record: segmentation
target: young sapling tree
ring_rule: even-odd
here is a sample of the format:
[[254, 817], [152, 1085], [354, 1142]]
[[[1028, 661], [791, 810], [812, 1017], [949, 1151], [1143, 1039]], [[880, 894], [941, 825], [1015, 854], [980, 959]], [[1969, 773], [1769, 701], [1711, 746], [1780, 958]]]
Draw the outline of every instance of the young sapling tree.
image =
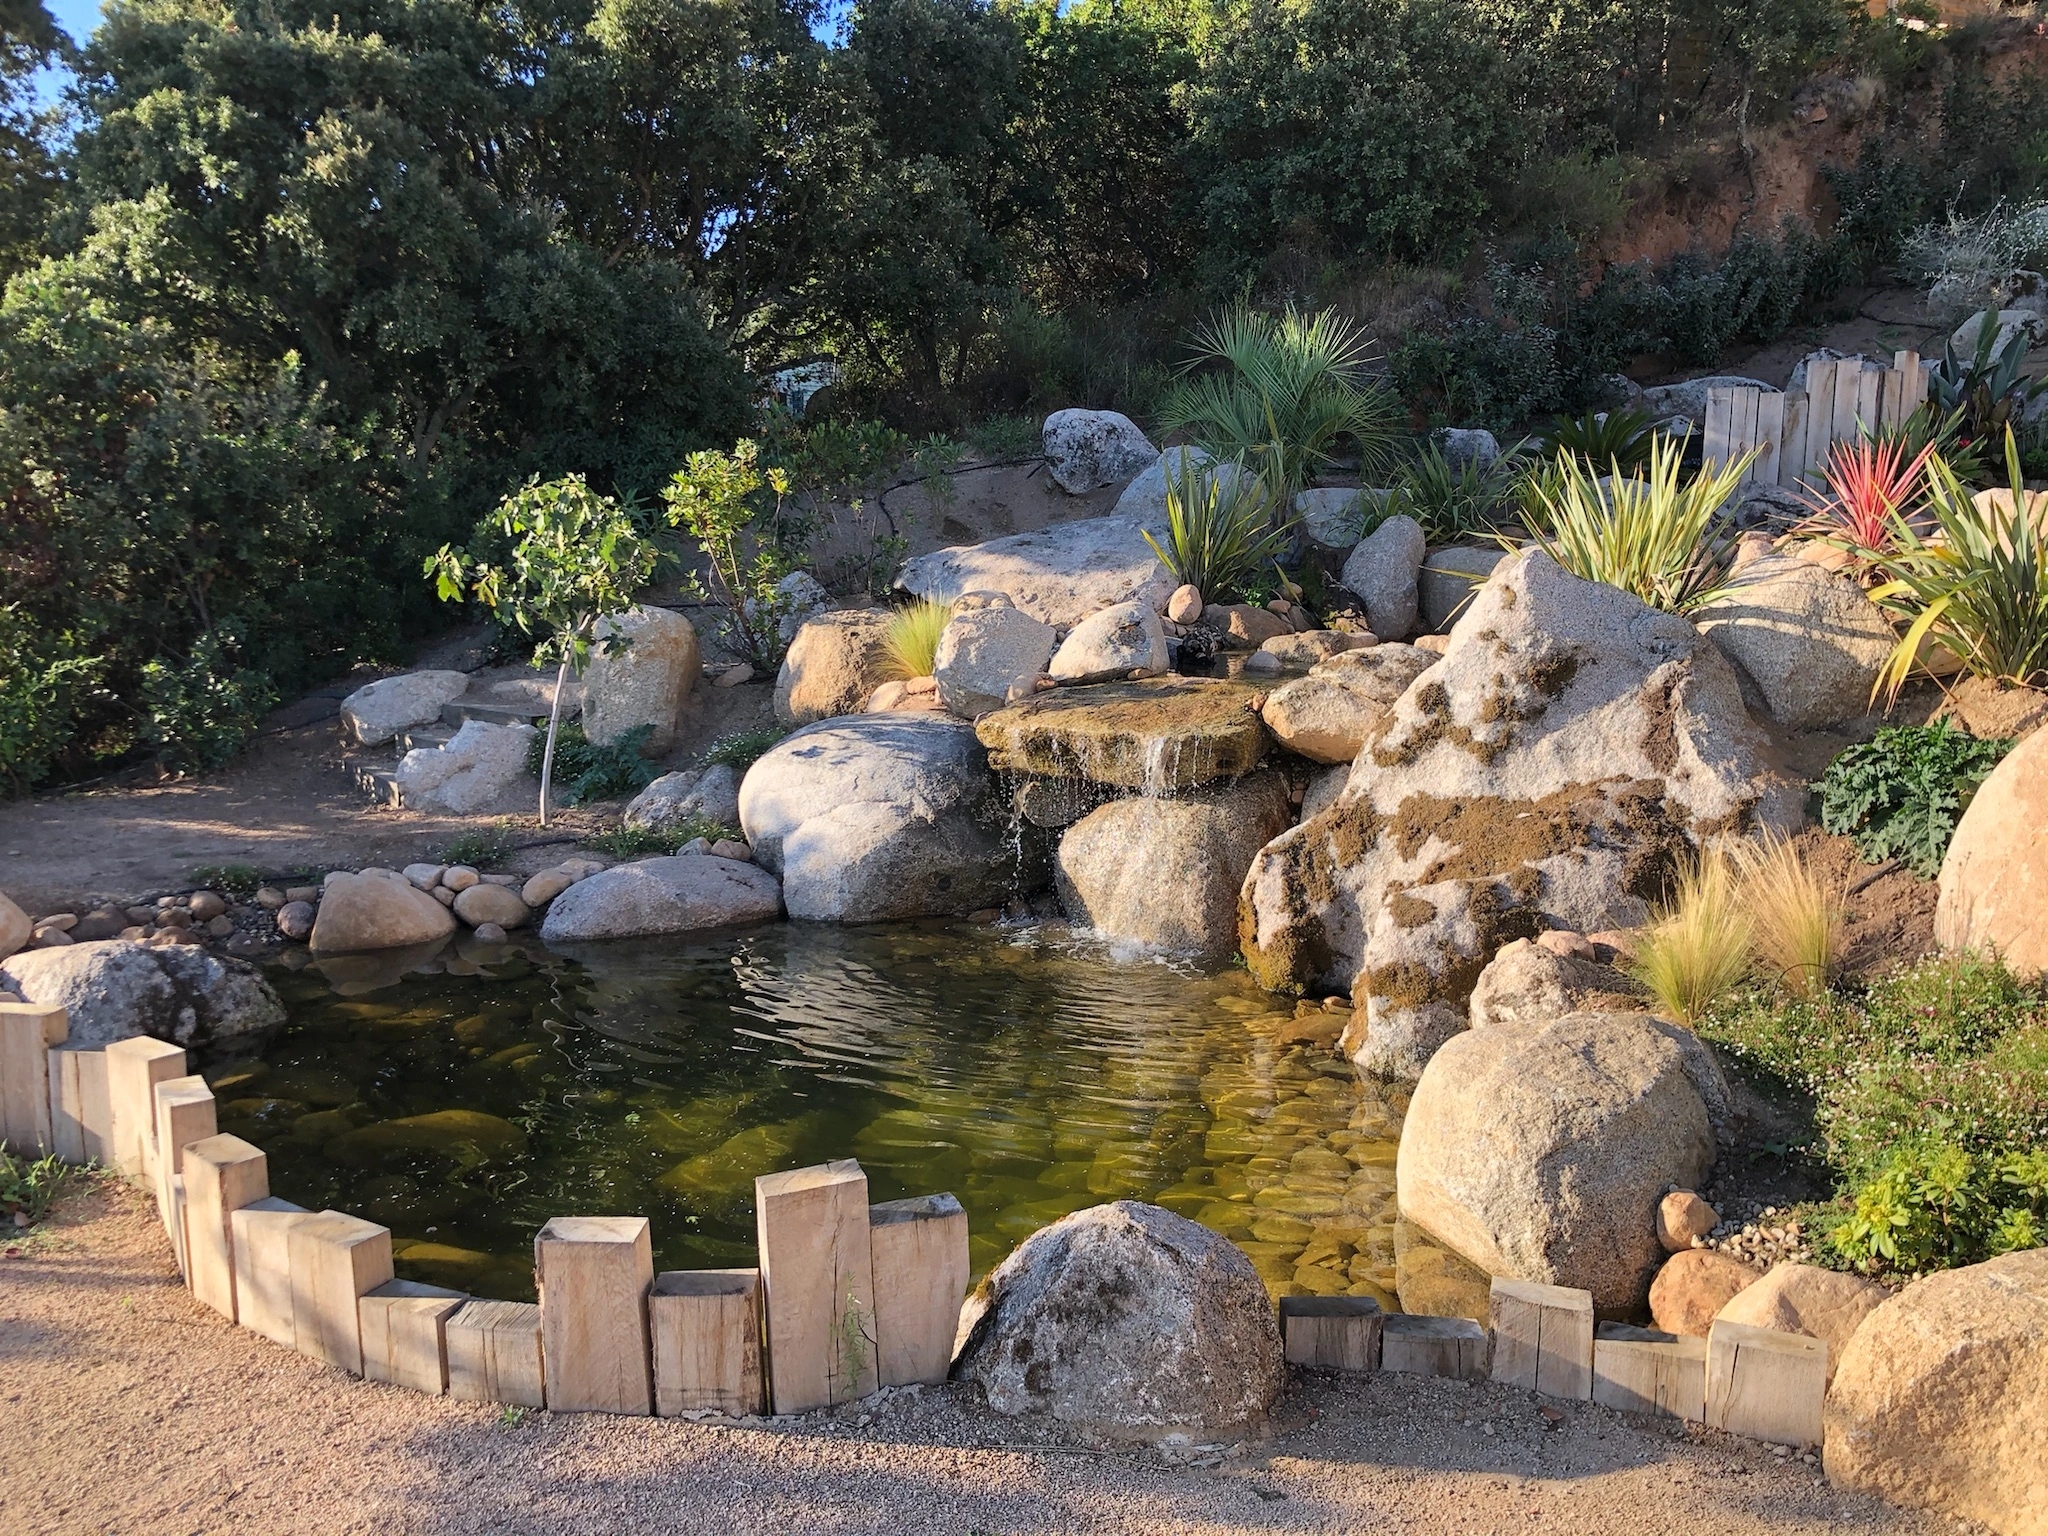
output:
[[[491, 543], [503, 543], [502, 563], [494, 563], [486, 554], [444, 546], [424, 565], [444, 602], [471, 596], [501, 624], [538, 637], [535, 662], [557, 661], [558, 671], [542, 764], [539, 809], [541, 827], [549, 825], [549, 793], [565, 683], [572, 668], [581, 677], [601, 620], [627, 612], [668, 553], [645, 535], [634, 499], [619, 500], [593, 491], [578, 474], [543, 483], [536, 477], [502, 502], [478, 529]], [[624, 647], [628, 636], [608, 637], [607, 646]]]

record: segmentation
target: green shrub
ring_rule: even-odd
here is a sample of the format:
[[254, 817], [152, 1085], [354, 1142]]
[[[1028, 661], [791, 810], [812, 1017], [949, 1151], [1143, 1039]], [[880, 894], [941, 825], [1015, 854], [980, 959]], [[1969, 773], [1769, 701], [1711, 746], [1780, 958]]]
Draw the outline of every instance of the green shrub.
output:
[[699, 816], [693, 816], [673, 824], [661, 827], [620, 826], [584, 838], [584, 846], [608, 856], [624, 859], [673, 854], [699, 837], [714, 843], [724, 839], [744, 840], [740, 831]]
[[263, 883], [262, 872], [253, 866], [242, 864], [199, 866], [190, 871], [190, 879], [194, 887], [242, 898], [252, 895]]
[[[656, 768], [642, 754], [641, 749], [654, 728], [650, 724], [637, 725], [612, 742], [600, 745], [589, 741], [580, 722], [574, 721], [561, 725], [555, 747], [554, 782], [565, 805], [623, 797], [637, 792], [656, 777]], [[529, 746], [526, 770], [538, 777], [546, 744], [543, 736], [537, 734]]]
[[14, 792], [25, 792], [48, 777], [75, 740], [90, 702], [105, 695], [99, 684], [106, 670], [104, 658], [82, 654], [71, 636], [57, 636], [54, 641], [38, 643], [31, 623], [18, 608], [0, 606], [0, 777]]
[[1547, 457], [1566, 452], [1575, 455], [1601, 473], [1632, 474], [1647, 466], [1655, 431], [1655, 418], [1639, 408], [1619, 408], [1605, 412], [1589, 411], [1575, 418], [1559, 415], [1537, 439]]
[[1530, 533], [1539, 547], [1569, 573], [1618, 587], [1665, 611], [1687, 616], [1728, 593], [1738, 581], [1731, 574], [1734, 536], [1719, 520], [1720, 510], [1747, 472], [1754, 452], [1724, 464], [1717, 470], [1681, 483], [1681, 445], [1659, 433], [1642, 478], [1605, 478], [1573, 456], [1559, 456], [1548, 475], [1530, 481], [1535, 502]]
[[1187, 456], [1165, 478], [1166, 543], [1162, 545], [1148, 530], [1141, 534], [1176, 583], [1196, 586], [1206, 602], [1229, 602], [1250, 596], [1250, 589], [1287, 547], [1294, 524], [1274, 519], [1274, 497], [1240, 457], [1222, 464], [1194, 462]]
[[205, 772], [220, 767], [240, 752], [277, 699], [266, 675], [238, 665], [240, 635], [233, 625], [202, 634], [186, 660], [156, 659], [142, 666], [141, 701], [146, 717], [144, 739], [165, 766], [180, 774]]
[[488, 869], [505, 859], [515, 848], [509, 827], [501, 821], [489, 828], [473, 828], [458, 834], [439, 851], [439, 862], [448, 865], [462, 865], [480, 869]]
[[1954, 830], [1976, 791], [2015, 743], [1975, 738], [1944, 720], [1928, 727], [1898, 726], [1881, 728], [1870, 742], [1850, 747], [1834, 758], [1817, 783], [1821, 825], [1830, 833], [1851, 838], [1865, 862], [1874, 864], [1895, 858], [1925, 879], [1937, 874]]
[[788, 731], [782, 727], [770, 726], [729, 733], [713, 741], [702, 755], [701, 762], [704, 766], [719, 763], [730, 765], [742, 775], [763, 755], [786, 737]]
[[30, 1225], [44, 1219], [59, 1187], [70, 1171], [53, 1153], [35, 1160], [10, 1152], [4, 1142], [0, 1142], [0, 1223], [11, 1229], [17, 1214], [25, 1215]]

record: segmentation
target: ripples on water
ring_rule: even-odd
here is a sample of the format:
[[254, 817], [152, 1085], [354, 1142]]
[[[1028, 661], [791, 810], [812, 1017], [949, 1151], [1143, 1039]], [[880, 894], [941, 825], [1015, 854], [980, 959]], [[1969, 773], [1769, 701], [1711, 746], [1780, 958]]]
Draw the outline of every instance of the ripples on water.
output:
[[758, 1173], [858, 1156], [877, 1200], [949, 1189], [967, 1206], [977, 1273], [1046, 1222], [1108, 1198], [1153, 1199], [1239, 1240], [1275, 1291], [1372, 1294], [1393, 1305], [1393, 1160], [1403, 1100], [1364, 1086], [1328, 1046], [1339, 1019], [1262, 994], [1241, 971], [1211, 975], [1046, 931], [932, 923], [852, 929], [789, 923], [716, 942], [636, 941], [558, 952], [505, 950], [481, 966], [443, 961], [382, 987], [336, 965], [347, 996], [318, 967], [277, 975], [291, 1019], [258, 1060], [211, 1065], [222, 1128], [266, 1147], [274, 1193], [309, 1207], [346, 1209], [392, 1227], [399, 1273], [506, 1298], [531, 1297], [531, 1234], [554, 1214], [649, 1215], [658, 1268], [692, 1268], [753, 1262], [752, 1181]]

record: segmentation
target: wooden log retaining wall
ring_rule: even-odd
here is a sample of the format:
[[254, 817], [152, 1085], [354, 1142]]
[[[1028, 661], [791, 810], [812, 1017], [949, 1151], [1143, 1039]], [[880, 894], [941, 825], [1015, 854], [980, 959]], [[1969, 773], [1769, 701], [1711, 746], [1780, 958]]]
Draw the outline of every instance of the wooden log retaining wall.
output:
[[1828, 459], [1833, 446], [1899, 427], [1927, 399], [1927, 378], [1917, 352], [1898, 351], [1889, 367], [1856, 357], [1809, 362], [1805, 390], [1784, 392], [1749, 386], [1710, 388], [1701, 433], [1703, 465], [1726, 464], [1754, 450], [1756, 456], [1744, 477], [1744, 482], [1817, 492], [1822, 488]]
[[[756, 1181], [763, 1269], [653, 1273], [644, 1218], [570, 1217], [552, 1219], [535, 1239], [539, 1305], [496, 1301], [393, 1278], [389, 1229], [340, 1212], [309, 1212], [269, 1194], [265, 1153], [238, 1137], [216, 1134], [211, 1093], [178, 1048], [139, 1038], [93, 1052], [67, 1052], [63, 1009], [0, 1003], [0, 1111], [12, 1152], [103, 1161], [153, 1193], [188, 1286], [205, 1305], [277, 1343], [361, 1377], [464, 1400], [626, 1414], [787, 1413], [867, 1395], [885, 1384], [944, 1381], [969, 1272], [966, 1214], [950, 1194], [868, 1206], [865, 1175], [851, 1159]], [[1368, 1298], [1283, 1297], [1278, 1316], [1286, 1358], [1306, 1367], [1492, 1379], [1543, 1393], [1700, 1421], [1758, 1439], [1805, 1446], [1820, 1442], [1826, 1346], [1805, 1337], [1717, 1322], [1706, 1341], [1594, 1322], [1590, 1293], [1496, 1279], [1489, 1327], [1466, 1319], [1383, 1314]]]

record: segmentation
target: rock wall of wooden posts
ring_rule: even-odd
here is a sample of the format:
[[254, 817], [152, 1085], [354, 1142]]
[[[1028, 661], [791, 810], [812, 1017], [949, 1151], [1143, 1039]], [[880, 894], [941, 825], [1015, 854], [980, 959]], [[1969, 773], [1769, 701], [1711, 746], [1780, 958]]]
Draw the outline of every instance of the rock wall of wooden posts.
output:
[[1927, 398], [1927, 379], [1918, 354], [1900, 350], [1889, 367], [1857, 357], [1809, 362], [1805, 390], [1782, 392], [1755, 387], [1711, 388], [1701, 429], [1703, 464], [1729, 463], [1752, 451], [1756, 456], [1744, 477], [1745, 482], [1796, 490], [1821, 487], [1832, 447], [1899, 427]]
[[[62, 1008], [0, 1003], [0, 1135], [14, 1152], [102, 1162], [152, 1191], [187, 1285], [203, 1304], [269, 1339], [358, 1376], [456, 1399], [560, 1410], [669, 1415], [793, 1413], [852, 1400], [886, 1386], [945, 1381], [969, 1274], [967, 1213], [947, 1194], [869, 1205], [866, 1175], [852, 1159], [757, 1180], [760, 1268], [655, 1273], [645, 1218], [565, 1217], [549, 1221], [535, 1238], [539, 1305], [492, 1300], [394, 1277], [390, 1230], [342, 1212], [311, 1212], [270, 1195], [263, 1150], [215, 1129], [211, 1094], [177, 1047], [140, 1037], [89, 1052], [64, 1050], [68, 1025]], [[1481, 1378], [1633, 1412], [1672, 1415], [1777, 1443], [1819, 1445], [1826, 1380], [1826, 1347], [1812, 1338], [1717, 1322], [1704, 1341], [1595, 1321], [1589, 1292], [1496, 1279], [1489, 1321], [1385, 1314], [1367, 1297], [1283, 1297], [1278, 1307], [1287, 1360], [1305, 1367]]]

